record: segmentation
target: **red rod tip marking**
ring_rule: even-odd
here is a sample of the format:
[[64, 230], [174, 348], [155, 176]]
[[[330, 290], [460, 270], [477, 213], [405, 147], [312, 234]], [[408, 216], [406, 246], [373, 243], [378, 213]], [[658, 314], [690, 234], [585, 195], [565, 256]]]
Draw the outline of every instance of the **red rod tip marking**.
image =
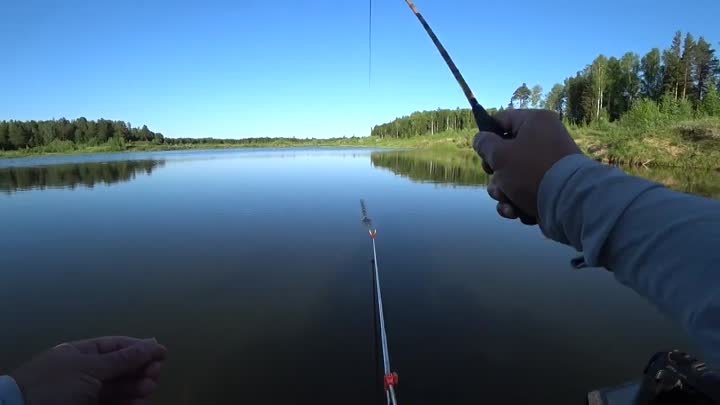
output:
[[387, 390], [391, 387], [395, 387], [398, 385], [399, 379], [398, 374], [394, 372], [392, 372], [384, 377], [385, 386], [385, 390]]

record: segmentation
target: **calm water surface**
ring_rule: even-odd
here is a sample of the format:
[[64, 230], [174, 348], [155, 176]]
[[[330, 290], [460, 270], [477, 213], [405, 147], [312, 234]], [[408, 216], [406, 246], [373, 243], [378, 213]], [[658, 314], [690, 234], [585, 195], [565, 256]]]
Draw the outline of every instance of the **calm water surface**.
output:
[[[0, 161], [0, 267], [2, 283], [0, 287], [0, 373], [6, 372], [34, 353], [63, 341], [91, 336], [120, 334], [159, 338], [172, 352], [156, 404], [231, 404], [252, 403], [377, 404], [369, 239], [360, 222], [359, 199], [364, 198], [379, 230], [378, 247], [392, 360], [401, 377], [399, 396], [405, 404], [547, 403], [581, 404], [587, 391], [636, 377], [653, 351], [676, 347], [690, 349], [679, 328], [602, 270], [574, 271], [568, 265], [575, 252], [544, 238], [538, 229], [499, 219], [482, 185], [487, 181], [476, 160], [465, 156], [436, 156], [430, 153], [380, 153], [367, 150], [256, 150], [242, 151], [175, 152], [9, 160]], [[643, 172], [678, 188], [718, 196], [720, 184], [717, 172], [679, 177], [663, 172]]]

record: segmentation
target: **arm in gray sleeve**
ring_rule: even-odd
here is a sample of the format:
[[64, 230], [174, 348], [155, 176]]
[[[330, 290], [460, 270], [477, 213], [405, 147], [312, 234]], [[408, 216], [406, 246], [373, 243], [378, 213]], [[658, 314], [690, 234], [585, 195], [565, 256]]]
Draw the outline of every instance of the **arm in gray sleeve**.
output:
[[611, 270], [620, 282], [630, 287], [681, 323], [701, 349], [706, 360], [712, 367], [720, 367], [720, 201], [703, 198], [672, 191], [658, 184], [625, 174], [620, 170], [597, 163], [582, 155], [570, 155], [557, 162], [545, 175], [539, 188], [538, 207], [541, 229], [546, 236], [559, 242], [570, 245], [583, 252], [585, 263], [590, 266], [602, 266]]
[[17, 384], [13, 378], [9, 376], [0, 376], [0, 405], [23, 405], [24, 403], [23, 397], [21, 392]]

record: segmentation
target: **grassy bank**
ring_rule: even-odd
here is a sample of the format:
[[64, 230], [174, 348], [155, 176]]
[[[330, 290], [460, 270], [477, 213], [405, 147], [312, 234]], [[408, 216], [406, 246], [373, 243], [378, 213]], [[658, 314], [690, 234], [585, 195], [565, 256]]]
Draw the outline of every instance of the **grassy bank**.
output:
[[[653, 121], [640, 123], [623, 121], [615, 123], [600, 123], [581, 127], [569, 126], [570, 132], [585, 153], [594, 158], [608, 163], [662, 167], [686, 167], [720, 169], [720, 118], [715, 117], [674, 122]], [[407, 138], [380, 138], [376, 137], [296, 140], [281, 139], [248, 144], [202, 143], [160, 144], [149, 142], [129, 142], [125, 143], [111, 142], [99, 145], [77, 145], [70, 142], [55, 142], [43, 147], [0, 152], [0, 158], [6, 158], [45, 155], [146, 151], [163, 151], [205, 149], [225, 149], [271, 147], [277, 148], [304, 147], [352, 147], [469, 150], [475, 131], [449, 131], [430, 135]]]
[[[720, 169], [720, 118], [713, 117], [672, 122], [653, 122], [646, 125], [630, 125], [625, 122], [594, 124], [582, 127], [568, 126], [570, 133], [584, 152], [593, 158], [608, 163], [635, 166]], [[407, 147], [422, 147], [470, 149], [475, 131], [470, 131], [440, 133], [433, 136], [410, 138], [423, 141], [416, 143], [410, 143]]]
[[577, 142], [586, 153], [595, 158], [609, 163], [666, 167], [720, 168], [720, 118], [716, 117], [683, 121], [662, 125], [652, 125], [647, 128], [634, 128], [620, 124], [609, 124], [570, 129]]
[[375, 137], [295, 140], [279, 139], [262, 142], [242, 144], [216, 143], [209, 142], [174, 144], [165, 143], [161, 144], [150, 142], [109, 142], [98, 145], [78, 145], [71, 142], [54, 142], [46, 146], [40, 147], [6, 151], [0, 151], [0, 158], [11, 158], [50, 155], [66, 155], [96, 153], [111, 153], [157, 151], [216, 149], [276, 148], [285, 148], [342, 147], [375, 148], [443, 148], [469, 145], [465, 135], [460, 133], [444, 133], [434, 135], [400, 139], [379, 138]]

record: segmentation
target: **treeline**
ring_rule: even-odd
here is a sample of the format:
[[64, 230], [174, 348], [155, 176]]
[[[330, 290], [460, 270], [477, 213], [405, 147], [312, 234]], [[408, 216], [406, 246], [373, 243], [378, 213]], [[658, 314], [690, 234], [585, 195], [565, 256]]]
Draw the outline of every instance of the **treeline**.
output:
[[295, 145], [311, 143], [315, 141], [324, 143], [343, 140], [360, 140], [356, 137], [324, 139], [273, 138], [269, 137], [236, 139], [198, 138], [167, 138], [162, 133], [150, 131], [147, 126], [137, 127], [132, 127], [130, 123], [101, 119], [94, 121], [82, 117], [74, 120], [61, 119], [40, 121], [0, 121], [0, 151], [9, 151], [30, 148], [39, 148], [43, 151], [56, 152], [63, 152], [72, 150], [81, 146], [93, 146], [107, 144], [113, 145], [113, 150], [126, 150], [126, 144], [137, 142], [151, 143], [157, 145], [236, 145], [240, 146], [267, 145], [279, 144], [284, 145]]
[[565, 115], [568, 121], [575, 124], [585, 124], [600, 120], [615, 121], [628, 112], [637, 101], [642, 99], [654, 102], [669, 112], [673, 110], [690, 110], [702, 115], [720, 115], [720, 99], [717, 94], [720, 81], [720, 63], [711, 44], [702, 37], [696, 40], [690, 32], [684, 35], [678, 31], [675, 35], [669, 48], [662, 50], [655, 48], [641, 57], [631, 51], [618, 58], [601, 55], [574, 76], [566, 79], [563, 84], [556, 84], [548, 94], [544, 106]]
[[[476, 128], [476, 126], [471, 109], [457, 109], [453, 110], [447, 109], [440, 109], [433, 111], [415, 112], [410, 115], [399, 118], [389, 123], [375, 126], [371, 132], [371, 136], [394, 138], [407, 138], [420, 135], [431, 135], [438, 132], [453, 130], [464, 130]], [[498, 110], [490, 108], [488, 112], [493, 115]]]
[[210, 138], [165, 138], [165, 143], [172, 145], [181, 145], [185, 144], [200, 145], [204, 144], [211, 145], [249, 145], [247, 146], [257, 145], [274, 144], [291, 145], [310, 144], [314, 141], [326, 143], [349, 139], [350, 140], [357, 140], [361, 139], [357, 137], [347, 138], [335, 138], [319, 139], [313, 138], [309, 139], [299, 138], [262, 137], [252, 138], [230, 139], [221, 139], [208, 137]]
[[140, 128], [132, 127], [129, 122], [100, 119], [95, 121], [82, 117], [72, 121], [64, 118], [55, 120], [34, 121], [0, 121], [0, 150], [12, 150], [41, 147], [50, 145], [55, 142], [89, 145], [97, 145], [112, 141], [120, 143], [138, 141], [154, 142], [160, 144], [164, 142], [164, 136], [160, 133], [153, 132], [144, 125]]
[[[669, 48], [662, 50], [654, 48], [642, 57], [632, 52], [626, 53], [619, 58], [600, 55], [582, 70], [554, 86], [545, 95], [541, 86], [536, 85], [531, 88], [524, 83], [514, 91], [507, 106], [487, 110], [492, 113], [507, 108], [544, 108], [556, 111], [570, 124], [583, 125], [599, 121], [617, 121], [634, 107], [641, 109], [653, 109], [666, 114], [684, 118], [696, 116], [720, 116], [720, 63], [711, 44], [702, 37], [695, 40], [693, 34], [677, 32]], [[372, 135], [379, 137], [405, 138], [420, 135], [430, 135], [440, 131], [474, 129], [475, 125], [470, 109], [456, 109], [418, 112], [372, 128]]]

